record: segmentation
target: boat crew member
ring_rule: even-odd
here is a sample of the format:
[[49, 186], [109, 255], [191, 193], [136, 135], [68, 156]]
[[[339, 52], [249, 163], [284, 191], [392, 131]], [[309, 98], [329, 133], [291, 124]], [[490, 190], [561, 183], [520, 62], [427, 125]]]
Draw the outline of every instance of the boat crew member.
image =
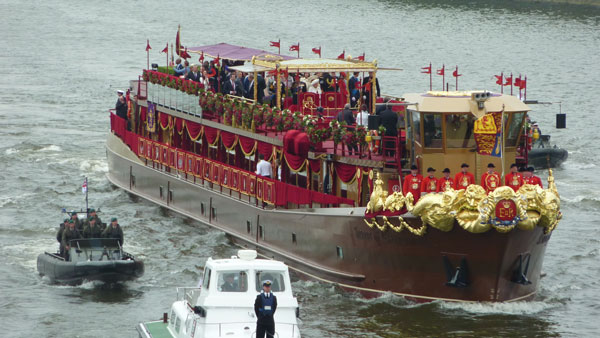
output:
[[63, 231], [62, 240], [62, 245], [64, 249], [64, 253], [63, 257], [67, 260], [69, 259], [70, 241], [75, 239], [79, 239], [82, 238], [81, 234], [75, 225], [75, 222], [71, 219], [68, 223], [68, 227]]
[[359, 74], [359, 72], [354, 72], [352, 76], [349, 80], [348, 83], [348, 87], [349, 93], [351, 97], [351, 106], [354, 107], [358, 104], [360, 97], [360, 79], [358, 78]]
[[173, 69], [175, 76], [179, 77], [185, 75], [185, 68], [183, 64], [180, 62], [182, 62], [181, 58], [177, 58], [175, 62], [176, 64], [174, 68], [173, 66]]
[[122, 229], [118, 223], [116, 217], [111, 218], [111, 224], [102, 232], [102, 236], [103, 238], [107, 238], [118, 239], [121, 246], [122, 246], [124, 242], [123, 243], [124, 238]]
[[522, 174], [518, 172], [518, 167], [516, 163], [512, 163], [510, 167], [510, 173], [508, 173], [505, 177], [505, 185], [511, 187], [514, 191], [518, 191], [518, 190], [524, 183]]
[[255, 173], [260, 176], [272, 178], [272, 168], [271, 163], [270, 163], [264, 159], [264, 155], [263, 154], [259, 154], [259, 161], [257, 164], [256, 168], [257, 168]]
[[96, 219], [94, 217], [90, 217], [88, 221], [88, 223], [84, 229], [83, 234], [83, 238], [100, 238], [102, 234], [103, 231], [97, 223]]
[[421, 196], [421, 185], [423, 180], [422, 176], [418, 173], [418, 169], [416, 165], [411, 165], [411, 174], [405, 177], [404, 176], [403, 188], [403, 192], [407, 195], [409, 191], [412, 193], [414, 200], [415, 204]]
[[473, 174], [468, 171], [469, 167], [469, 165], [465, 163], [464, 162], [461, 166], [461, 172], [457, 173], [454, 179], [454, 185], [456, 190], [461, 190], [465, 189], [471, 184], [475, 184], [475, 178]]
[[266, 279], [263, 283], [263, 290], [256, 298], [254, 306], [255, 312], [257, 317], [256, 338], [264, 338], [265, 336], [269, 338], [274, 337], [275, 331], [274, 315], [277, 307], [277, 300], [275, 295], [271, 291], [271, 281]]
[[445, 168], [442, 172], [443, 172], [443, 177], [439, 179], [438, 180], [437, 191], [439, 192], [443, 192], [456, 189], [455, 188], [454, 184], [454, 180], [451, 177], [449, 168]]
[[495, 170], [495, 166], [493, 163], [489, 163], [487, 167], [487, 172], [483, 173], [481, 180], [481, 185], [485, 190], [487, 194], [494, 191], [497, 187], [501, 186], [501, 181], [500, 176]]
[[[385, 110], [381, 111], [379, 115], [381, 119], [381, 125], [385, 127], [385, 135], [381, 135], [379, 136], [397, 137], [398, 133], [398, 114], [392, 110], [391, 105], [385, 104]], [[395, 142], [391, 141], [387, 141], [382, 145], [386, 148], [385, 153], [386, 156], [395, 156]]]
[[72, 210], [71, 213], [71, 219], [74, 221], [76, 229], [78, 229], [80, 232], [83, 231], [83, 224], [79, 219], [75, 210]]
[[530, 166], [530, 168], [529, 166], [523, 174], [525, 176], [523, 177], [524, 183], [534, 185], [538, 185], [542, 188], [543, 188], [543, 184], [541, 179], [537, 176], [533, 175], [534, 171], [534, 167]]
[[120, 90], [117, 91], [118, 98], [115, 107], [117, 117], [118, 116], [123, 119], [127, 120], [127, 111], [128, 109], [126, 99], [124, 95], [124, 91]]
[[59, 254], [62, 256], [64, 256], [64, 248], [62, 244], [62, 238], [64, 230], [68, 227], [69, 218], [65, 218], [63, 222], [59, 224], [59, 229], [57, 233], [56, 238], [59, 244]]
[[438, 182], [434, 175], [436, 170], [434, 168], [430, 167], [427, 170], [428, 176], [423, 179], [421, 187], [421, 194], [422, 196], [429, 193], [433, 193], [437, 192], [437, 186]]
[[[97, 226], [102, 230], [104, 230], [106, 228], [106, 224], [102, 223], [101, 219], [100, 218], [97, 214], [96, 210], [93, 208], [91, 208], [89, 212], [90, 218], [94, 218], [96, 221], [96, 226]], [[89, 224], [89, 219], [88, 221], [86, 225]]]
[[230, 274], [225, 274], [224, 278], [224, 282], [221, 286], [221, 291], [226, 292], [234, 292], [239, 290], [238, 285], [235, 281], [235, 277], [233, 273], [228, 273]]
[[[373, 72], [369, 72], [369, 76], [365, 77], [363, 80], [362, 88], [363, 90], [363, 97], [364, 101], [370, 109], [371, 105], [372, 95], [372, 79], [374, 75], [374, 73]], [[380, 88], [378, 79], [376, 77], [375, 81], [376, 91], [376, 97], [380, 97]]]
[[[357, 126], [361, 126], [368, 127], [368, 121], [369, 113], [367, 110], [367, 106], [363, 103], [360, 108], [360, 110], [356, 117]], [[387, 129], [386, 127], [386, 131], [387, 133]]]

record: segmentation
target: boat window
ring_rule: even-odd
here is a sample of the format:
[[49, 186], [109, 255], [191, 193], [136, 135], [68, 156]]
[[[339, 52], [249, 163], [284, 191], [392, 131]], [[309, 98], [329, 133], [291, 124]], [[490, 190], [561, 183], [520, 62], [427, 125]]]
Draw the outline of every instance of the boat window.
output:
[[523, 112], [512, 113], [512, 117], [509, 121], [509, 124], [507, 128], [506, 145], [512, 147], [516, 146], [517, 140], [520, 132], [523, 119], [525, 113]]
[[263, 288], [264, 281], [269, 280], [272, 282], [271, 291], [274, 292], [280, 292], [285, 291], [285, 282], [284, 273], [280, 271], [258, 271], [256, 274], [256, 291], [260, 292]]
[[217, 280], [219, 292], [246, 292], [248, 289], [248, 284], [247, 271], [227, 271], [219, 272]]
[[420, 115], [417, 111], [412, 111], [411, 115], [412, 117], [412, 126], [414, 141], [420, 144], [421, 144], [420, 125]]
[[176, 317], [175, 326], [175, 330], [178, 334], [180, 331], [181, 324], [181, 320], [177, 315]]
[[473, 128], [475, 117], [470, 114], [452, 114], [450, 115], [446, 115], [446, 147], [451, 148], [471, 148], [475, 146], [475, 142], [473, 134]]
[[171, 310], [170, 323], [173, 327], [174, 326], [175, 318], [176, 318], [175, 311], [174, 309]]
[[206, 291], [207, 290], [209, 289], [211, 273], [211, 269], [207, 268], [205, 271], [203, 279], [202, 289], [203, 287]]
[[442, 121], [441, 114], [423, 114], [424, 119], [423, 123], [424, 129], [424, 146], [430, 148], [442, 148]]

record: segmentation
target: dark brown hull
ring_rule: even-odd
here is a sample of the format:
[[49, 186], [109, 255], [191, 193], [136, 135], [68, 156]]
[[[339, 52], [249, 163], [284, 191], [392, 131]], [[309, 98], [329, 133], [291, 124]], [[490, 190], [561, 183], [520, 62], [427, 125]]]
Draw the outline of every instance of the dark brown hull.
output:
[[[389, 229], [384, 232], [367, 226], [364, 221], [364, 208], [339, 208], [284, 210], [265, 210], [237, 192], [203, 183], [198, 179], [164, 172], [142, 162], [116, 137], [110, 134], [107, 143], [108, 179], [118, 187], [225, 232], [239, 245], [257, 249], [261, 254], [286, 262], [292, 269], [312, 278], [339, 284], [343, 288], [369, 295], [390, 292], [420, 301], [440, 299], [450, 301], [513, 301], [533, 298], [537, 288], [546, 247], [550, 235], [545, 235], [542, 228], [537, 227], [532, 231], [513, 230], [505, 235], [492, 230], [482, 234], [473, 234], [464, 230], [457, 225], [448, 233], [429, 227], [426, 234], [420, 237], [405, 230], [398, 233]], [[453, 274], [462, 261], [467, 270], [465, 287], [447, 286], [450, 269]], [[531, 283], [517, 283], [515, 277], [520, 257], [525, 258], [520, 270]], [[404, 219], [414, 227], [420, 227], [422, 222], [411, 215]], [[526, 256], [531, 258], [525, 272]]]

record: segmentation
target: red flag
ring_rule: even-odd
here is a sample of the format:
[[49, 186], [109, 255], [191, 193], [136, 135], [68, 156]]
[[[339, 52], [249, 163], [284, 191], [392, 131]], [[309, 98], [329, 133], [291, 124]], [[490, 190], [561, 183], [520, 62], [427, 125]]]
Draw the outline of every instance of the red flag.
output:
[[431, 74], [432, 70], [431, 65], [426, 67], [421, 67], [422, 70], [421, 73], [430, 74]]
[[220, 65], [220, 55], [218, 55], [217, 58], [216, 57], [213, 61], [213, 65], [214, 64], [218, 66]]
[[271, 47], [275, 47], [280, 48], [280, 41], [270, 41], [270, 45]]
[[496, 84], [501, 85], [503, 84], [503, 75], [494, 75], [496, 78], [497, 79]]
[[457, 66], [455, 71], [453, 71], [452, 75], [453, 77], [457, 77], [462, 76], [462, 74], [458, 74], [458, 69]]
[[288, 68], [284, 69], [286, 70], [281, 71], [283, 79], [286, 80], [288, 79], [289, 75]]
[[269, 75], [276, 76], [278, 72], [277, 73], [277, 69], [273, 70], [269, 70], [267, 73], [267, 75]]
[[182, 47], [180, 43], [180, 27], [178, 27], [178, 30], [176, 35], [175, 50], [176, 54], [181, 56], [180, 51], [180, 50]]
[[522, 90], [522, 81], [520, 76], [514, 80], [514, 86], [517, 87], [521, 88]]
[[150, 45], [149, 44], [149, 39], [147, 39], [147, 42], [146, 51], [150, 51], [148, 50], [152, 49]]
[[445, 66], [444, 66], [440, 69], [438, 69], [436, 73], [438, 74], [436, 75], [441, 75], [441, 76], [445, 75]]
[[527, 81], [526, 76], [524, 80], [523, 78], [520, 83], [521, 85], [520, 89], [521, 87], [521, 89], [525, 89], [527, 85]]
[[162, 53], [167, 53], [168, 55], [168, 42], [166, 46], [161, 52]]
[[187, 51], [187, 46], [184, 51], [180, 53], [180, 56], [185, 59], [191, 58], [190, 54]]
[[289, 51], [299, 51], [299, 43], [295, 45], [291, 45], [289, 49]]
[[202, 50], [200, 57], [199, 58], [199, 62], [201, 62], [201, 64], [204, 60], [204, 54]]
[[505, 77], [506, 83], [505, 81], [504, 86], [508, 86], [512, 84], [512, 75], [509, 77]]
[[365, 53], [361, 54], [363, 55], [357, 57], [358, 60], [361, 61], [365, 61]]
[[321, 56], [321, 47], [317, 48], [312, 48], [312, 52], [319, 55], [320, 58]]
[[345, 50], [339, 55], [338, 55], [337, 59], [343, 59], [341, 60], [345, 59]]
[[297, 72], [295, 76], [295, 82], [299, 82], [300, 80], [300, 73], [298, 68], [297, 71]]

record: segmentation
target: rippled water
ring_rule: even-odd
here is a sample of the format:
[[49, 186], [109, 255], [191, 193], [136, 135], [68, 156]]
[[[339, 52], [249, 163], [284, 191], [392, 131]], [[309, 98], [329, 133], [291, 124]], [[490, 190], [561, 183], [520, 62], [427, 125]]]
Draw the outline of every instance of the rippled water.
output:
[[[557, 105], [535, 106], [532, 115], [558, 144], [570, 150], [569, 160], [554, 173], [562, 196], [564, 219], [549, 241], [539, 293], [535, 301], [510, 304], [459, 304], [435, 303], [417, 305], [392, 295], [367, 300], [318, 282], [296, 281], [294, 286], [301, 305], [303, 335], [307, 337], [518, 336], [596, 336], [600, 326], [598, 322], [600, 231], [596, 224], [600, 214], [598, 122], [600, 63], [600, 12], [597, 8], [502, 1], [302, 1], [280, 3], [255, 1], [207, 2], [173, 5], [158, 1], [44, 2], [5, 0], [0, 5], [0, 141], [0, 315], [3, 325], [2, 337], [133, 337], [137, 322], [160, 318], [175, 297], [174, 287], [195, 284], [206, 257], [226, 257], [237, 251], [222, 233], [176, 215], [115, 189], [107, 182], [104, 140], [109, 126], [107, 110], [115, 105], [115, 89], [127, 87], [129, 80], [137, 77], [146, 63], [145, 42], [150, 38], [152, 62], [164, 62], [164, 55], [158, 53], [167, 41], [173, 42], [178, 23], [182, 25], [183, 44], [196, 45], [227, 42], [268, 49], [268, 41], [280, 38], [284, 47], [300, 40], [303, 56], [308, 56], [309, 48], [321, 45], [325, 56], [334, 57], [343, 51], [355, 56], [366, 52], [367, 58], [376, 58], [381, 66], [404, 68], [403, 72], [389, 72], [379, 76], [384, 93], [399, 94], [427, 90], [429, 78], [418, 71], [430, 62], [436, 67], [458, 65], [461, 73], [459, 88], [499, 90], [491, 77], [500, 72], [528, 75], [528, 98], [562, 103], [569, 129], [556, 131], [553, 127]], [[92, 204], [106, 211], [101, 217], [118, 216], [125, 227], [126, 249], [146, 260], [146, 273], [140, 280], [115, 286], [90, 283], [75, 287], [50, 285], [36, 273], [36, 254], [57, 248], [54, 236], [61, 207], [78, 208], [84, 204], [80, 188], [84, 175], [89, 177]], [[441, 79], [434, 77], [434, 86], [441, 87]]]

